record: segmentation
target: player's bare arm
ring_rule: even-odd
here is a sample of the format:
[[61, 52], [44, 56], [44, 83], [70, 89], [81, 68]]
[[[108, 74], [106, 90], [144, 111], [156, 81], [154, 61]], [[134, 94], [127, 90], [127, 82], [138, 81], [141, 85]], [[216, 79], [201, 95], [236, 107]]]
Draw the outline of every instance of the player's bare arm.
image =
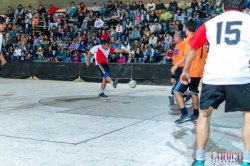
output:
[[92, 53], [89, 51], [87, 55], [87, 59], [86, 62], [87, 68], [89, 66], [90, 62], [90, 57]]

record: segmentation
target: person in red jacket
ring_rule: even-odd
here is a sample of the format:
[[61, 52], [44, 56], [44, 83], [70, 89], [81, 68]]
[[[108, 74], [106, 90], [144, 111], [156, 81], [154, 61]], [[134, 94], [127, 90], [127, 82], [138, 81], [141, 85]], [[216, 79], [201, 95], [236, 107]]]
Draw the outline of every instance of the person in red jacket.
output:
[[48, 14], [53, 15], [54, 15], [57, 10], [61, 8], [57, 8], [52, 4], [51, 4], [49, 9], [47, 10]]

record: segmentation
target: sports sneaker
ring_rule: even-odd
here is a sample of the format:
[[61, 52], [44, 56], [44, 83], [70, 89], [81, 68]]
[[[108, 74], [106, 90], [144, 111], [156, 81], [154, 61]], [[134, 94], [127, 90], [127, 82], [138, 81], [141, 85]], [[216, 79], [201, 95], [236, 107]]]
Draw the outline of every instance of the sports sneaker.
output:
[[193, 113], [191, 116], [191, 121], [196, 122], [197, 122], [199, 116], [195, 116]]
[[184, 116], [182, 115], [179, 117], [180, 118], [175, 121], [176, 124], [180, 124], [191, 120], [191, 116], [188, 114]]
[[250, 163], [244, 162], [244, 160], [241, 164], [241, 166], [250, 166]]
[[174, 105], [175, 103], [175, 99], [173, 95], [171, 96], [169, 96], [169, 101], [171, 105]]
[[192, 164], [192, 166], [204, 166], [205, 161], [201, 160], [195, 160]]
[[102, 92], [103, 93], [99, 93], [99, 96], [102, 97], [109, 97], [106, 95]]
[[117, 79], [116, 78], [113, 82], [113, 88], [116, 88], [119, 80]]

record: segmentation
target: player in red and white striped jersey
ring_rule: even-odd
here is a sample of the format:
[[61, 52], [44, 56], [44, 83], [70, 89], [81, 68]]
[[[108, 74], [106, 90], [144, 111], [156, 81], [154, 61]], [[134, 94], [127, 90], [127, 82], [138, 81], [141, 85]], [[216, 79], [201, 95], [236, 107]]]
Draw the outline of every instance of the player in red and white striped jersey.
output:
[[183, 72], [181, 76], [181, 81], [186, 84], [190, 80], [189, 69], [196, 50], [206, 43], [209, 42], [210, 47], [205, 67], [200, 102], [200, 108], [201, 110], [199, 118], [197, 122], [196, 131], [197, 144], [196, 159], [193, 165], [196, 166], [200, 166], [204, 165], [205, 155], [204, 149], [209, 137], [210, 123], [210, 119], [213, 109], [216, 109], [224, 101], [226, 101], [225, 106], [225, 112], [242, 111], [244, 116], [243, 131], [243, 141], [245, 146], [245, 150], [243, 158], [242, 166], [250, 166], [250, 88], [250, 69], [249, 65], [250, 55], [250, 16], [241, 12], [244, 0], [222, 0], [224, 11], [224, 13], [212, 19], [201, 26], [194, 34], [189, 43], [191, 47], [186, 58]]
[[2, 31], [3, 31], [6, 25], [5, 24], [5, 20], [1, 15], [0, 17], [0, 55], [1, 65], [7, 64], [6, 63], [6, 61], [2, 54], [2, 49], [1, 51], [2, 46], [3, 36], [1, 32]]
[[103, 80], [101, 84], [101, 90], [99, 94], [100, 97], [107, 97], [104, 93], [105, 88], [107, 83], [111, 83], [114, 88], [116, 88], [118, 81], [117, 79], [113, 81], [110, 77], [108, 62], [107, 58], [110, 53], [115, 53], [113, 52], [122, 53], [126, 52], [128, 51], [118, 49], [110, 48], [110, 44], [108, 40], [107, 42], [106, 40], [102, 42], [102, 45], [99, 45], [92, 47], [88, 53], [87, 58], [86, 65], [89, 66], [90, 62], [90, 58], [91, 54], [94, 54], [96, 66], [101, 73], [103, 77]]

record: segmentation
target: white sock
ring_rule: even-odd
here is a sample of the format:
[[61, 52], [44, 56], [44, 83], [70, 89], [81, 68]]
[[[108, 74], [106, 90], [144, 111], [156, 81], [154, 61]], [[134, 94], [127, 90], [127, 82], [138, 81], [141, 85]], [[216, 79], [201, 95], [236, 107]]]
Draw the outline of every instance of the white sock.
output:
[[244, 152], [243, 159], [243, 161], [249, 163], [250, 161], [250, 152], [246, 152], [248, 151]]
[[105, 92], [104, 91], [102, 88], [100, 91], [100, 94]]

